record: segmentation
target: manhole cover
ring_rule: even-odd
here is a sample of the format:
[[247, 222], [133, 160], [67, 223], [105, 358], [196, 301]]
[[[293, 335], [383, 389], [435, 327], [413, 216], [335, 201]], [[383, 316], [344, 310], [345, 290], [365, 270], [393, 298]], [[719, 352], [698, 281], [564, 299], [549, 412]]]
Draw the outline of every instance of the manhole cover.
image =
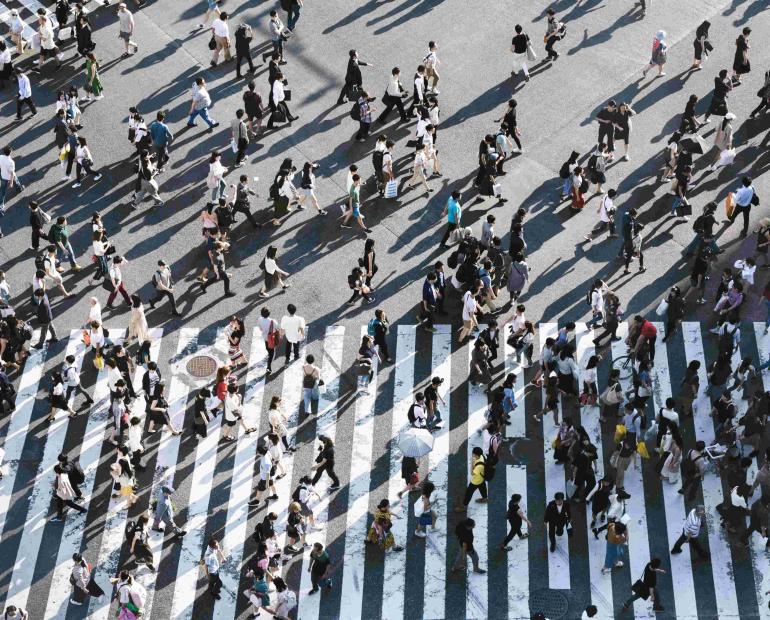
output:
[[186, 367], [187, 373], [196, 378], [206, 378], [212, 376], [216, 373], [218, 367], [217, 360], [211, 356], [207, 355], [195, 355], [187, 361]]
[[534, 591], [530, 593], [529, 601], [530, 613], [533, 615], [538, 612], [543, 613], [545, 617], [551, 620], [557, 620], [565, 616], [569, 607], [567, 599], [564, 595], [556, 591], [544, 589]]

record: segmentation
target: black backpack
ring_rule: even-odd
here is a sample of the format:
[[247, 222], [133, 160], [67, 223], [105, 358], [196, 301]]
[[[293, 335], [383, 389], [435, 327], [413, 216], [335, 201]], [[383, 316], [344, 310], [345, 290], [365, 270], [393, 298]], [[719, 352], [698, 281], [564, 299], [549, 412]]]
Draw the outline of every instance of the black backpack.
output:
[[693, 227], [693, 231], [699, 234], [703, 232], [704, 228], [704, 217], [706, 216], [701, 215], [694, 220]]
[[452, 269], [456, 269], [458, 264], [458, 250], [456, 250], [451, 253], [447, 259], [447, 266]]
[[350, 111], [349, 115], [351, 119], [359, 123], [361, 119], [361, 112], [359, 104], [356, 101], [353, 105]]
[[129, 520], [126, 525], [125, 532], [126, 538], [130, 540], [134, 534], [137, 528], [137, 523], [133, 520]]
[[692, 450], [689, 450], [687, 454], [685, 459], [683, 459], [681, 466], [681, 472], [683, 478], [691, 479], [695, 477], [697, 473], [696, 461], [703, 457], [700, 455], [695, 459], [690, 458], [691, 456]]
[[348, 277], [348, 284], [350, 289], [354, 289], [356, 288], [357, 278], [355, 275], [351, 274]]
[[414, 411], [415, 405], [413, 402], [409, 408], [407, 414], [408, 420], [410, 424], [414, 424], [416, 421], [416, 417]]
[[301, 485], [296, 488], [292, 494], [292, 500], [296, 502], [300, 502], [300, 492], [303, 487]]
[[595, 173], [597, 169], [597, 166], [598, 156], [594, 154], [590, 156], [588, 161], [587, 164], [587, 168], [589, 172]]

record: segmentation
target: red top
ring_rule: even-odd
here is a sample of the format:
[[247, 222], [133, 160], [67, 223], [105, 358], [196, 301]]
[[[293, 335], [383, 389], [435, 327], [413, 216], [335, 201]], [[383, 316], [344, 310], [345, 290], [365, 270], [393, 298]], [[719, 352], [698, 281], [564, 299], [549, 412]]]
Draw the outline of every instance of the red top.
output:
[[641, 326], [640, 331], [640, 335], [650, 339], [657, 336], [657, 330], [655, 326], [648, 320], [644, 320]]

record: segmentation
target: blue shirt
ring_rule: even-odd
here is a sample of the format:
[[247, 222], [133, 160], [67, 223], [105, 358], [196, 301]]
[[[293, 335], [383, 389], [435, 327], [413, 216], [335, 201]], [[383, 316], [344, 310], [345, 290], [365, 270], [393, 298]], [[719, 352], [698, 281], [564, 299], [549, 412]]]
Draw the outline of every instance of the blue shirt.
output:
[[173, 137], [167, 125], [157, 120], [149, 126], [149, 133], [152, 139], [154, 147], [165, 147]]
[[449, 224], [460, 224], [461, 215], [462, 211], [460, 205], [454, 198], [450, 197], [447, 204], [447, 220]]

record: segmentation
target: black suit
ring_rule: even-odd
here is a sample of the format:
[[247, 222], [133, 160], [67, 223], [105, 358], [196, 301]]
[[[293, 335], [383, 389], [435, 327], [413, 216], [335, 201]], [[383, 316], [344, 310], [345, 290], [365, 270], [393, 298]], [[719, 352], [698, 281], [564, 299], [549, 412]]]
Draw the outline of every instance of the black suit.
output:
[[548, 526], [548, 535], [552, 546], [555, 546], [555, 537], [563, 535], [565, 526], [571, 521], [570, 508], [569, 504], [566, 500], [562, 504], [561, 511], [557, 508], [556, 500], [552, 500], [547, 506], [544, 516], [544, 521]]
[[356, 90], [361, 89], [362, 85], [362, 74], [359, 66], [368, 66], [366, 63], [350, 57], [347, 67], [344, 85], [337, 100], [337, 104], [342, 104], [346, 98], [350, 101], [354, 101], [357, 95]]

